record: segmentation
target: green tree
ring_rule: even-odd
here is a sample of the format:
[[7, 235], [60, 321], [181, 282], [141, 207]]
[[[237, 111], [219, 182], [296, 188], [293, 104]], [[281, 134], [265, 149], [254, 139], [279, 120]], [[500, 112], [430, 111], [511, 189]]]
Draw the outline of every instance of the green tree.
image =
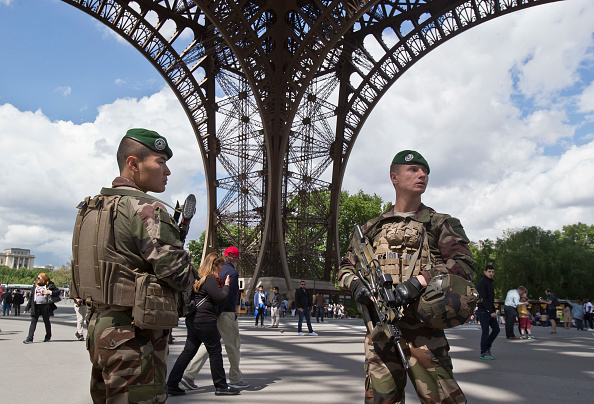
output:
[[50, 278], [55, 284], [58, 287], [68, 287], [70, 284], [72, 279], [71, 272], [71, 267], [62, 265], [62, 267], [47, 274]]
[[[202, 257], [205, 241], [205, 237], [206, 231], [203, 231], [200, 236], [198, 240], [192, 240], [188, 241], [186, 247], [190, 253], [192, 260], [193, 265], [198, 268], [202, 259]], [[219, 250], [223, 250], [227, 247], [232, 245], [229, 239], [219, 231], [217, 233], [217, 245]], [[236, 238], [238, 233], [238, 226], [228, 226], [231, 232]]]
[[560, 240], [573, 243], [578, 246], [584, 247], [588, 249], [594, 250], [594, 225], [589, 226], [580, 222], [576, 224], [563, 226], [562, 231], [558, 231], [554, 232], [559, 236]]
[[489, 239], [487, 239], [483, 241], [482, 240], [480, 245], [471, 244], [470, 247], [472, 253], [475, 261], [475, 269], [476, 271], [474, 279], [474, 283], [477, 284], [484, 275], [484, 270], [486, 266], [490, 264], [494, 265], [495, 261], [496, 243]]
[[368, 221], [380, 215], [383, 211], [382, 206], [384, 203], [381, 197], [375, 194], [371, 195], [364, 193], [361, 189], [355, 194], [351, 195], [346, 191], [341, 191], [338, 220], [339, 243], [340, 255], [343, 256], [347, 252], [350, 241], [351, 233], [355, 224], [363, 225]]
[[573, 299], [588, 297], [594, 289], [594, 280], [591, 275], [594, 271], [594, 250], [593, 246], [594, 236], [594, 226], [588, 226], [581, 223], [572, 225], [564, 226], [561, 232], [557, 231], [556, 234], [559, 239], [559, 250], [557, 258], [559, 270], [557, 291], [555, 292], [558, 297], [567, 297]]
[[574, 299], [586, 297], [594, 288], [594, 281], [591, 275], [594, 270], [594, 252], [592, 248], [592, 227], [580, 223], [573, 225], [564, 226], [562, 231], [553, 232], [534, 226], [518, 230], [511, 230], [504, 233], [504, 237], [497, 240], [495, 255], [496, 279], [496, 295], [503, 298], [507, 290], [523, 285], [528, 288], [530, 298], [543, 297], [545, 289], [551, 289], [557, 297]]
[[559, 271], [558, 261], [559, 243], [558, 237], [552, 232], [535, 226], [517, 230], [510, 230], [505, 232], [503, 238], [497, 240], [496, 263], [496, 289], [500, 292], [499, 296], [504, 297], [506, 291], [522, 285], [529, 289], [529, 298], [535, 298], [544, 294], [544, 289], [550, 288], [554, 289], [558, 285]]

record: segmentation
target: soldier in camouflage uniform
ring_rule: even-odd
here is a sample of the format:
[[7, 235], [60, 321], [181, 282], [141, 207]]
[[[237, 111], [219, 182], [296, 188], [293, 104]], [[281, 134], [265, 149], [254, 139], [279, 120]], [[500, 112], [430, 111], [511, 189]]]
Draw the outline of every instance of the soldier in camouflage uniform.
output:
[[[166, 382], [169, 331], [161, 329], [141, 329], [133, 325], [132, 308], [109, 305], [92, 306], [88, 329], [87, 346], [92, 364], [91, 383], [91, 395], [94, 403], [164, 403], [167, 397]], [[175, 290], [186, 290], [193, 284], [196, 274], [188, 254], [183, 248], [175, 223], [162, 204], [147, 195], [147, 199], [140, 196], [122, 196], [118, 203], [116, 216], [113, 222], [114, 239], [117, 252], [124, 257], [128, 267], [141, 273], [146, 272], [154, 274], [159, 280]], [[113, 189], [160, 193], [164, 191], [170, 172], [166, 164], [172, 153], [165, 139], [156, 132], [143, 129], [130, 129], [118, 147], [117, 157], [120, 174], [112, 183]]]
[[[391, 274], [395, 284], [400, 283], [395, 289], [396, 300], [405, 308], [398, 324], [402, 331], [401, 345], [410, 365], [409, 376], [422, 403], [466, 403], [466, 399], [453, 376], [452, 363], [448, 354], [449, 346], [443, 330], [432, 327], [420, 321], [414, 304], [432, 277], [441, 273], [450, 273], [471, 281], [474, 275], [474, 262], [469, 247], [469, 241], [458, 219], [439, 213], [421, 203], [421, 197], [427, 186], [430, 165], [417, 151], [405, 150], [396, 155], [390, 167], [390, 177], [396, 192], [396, 202], [377, 218], [366, 223], [362, 228], [364, 234], [372, 244], [383, 271]], [[394, 343], [383, 333], [374, 341], [368, 331], [365, 338], [365, 403], [403, 403], [405, 397], [406, 373]], [[340, 264], [339, 279], [341, 287], [350, 289], [356, 301], [371, 308], [370, 293], [356, 275], [356, 257], [350, 248]]]

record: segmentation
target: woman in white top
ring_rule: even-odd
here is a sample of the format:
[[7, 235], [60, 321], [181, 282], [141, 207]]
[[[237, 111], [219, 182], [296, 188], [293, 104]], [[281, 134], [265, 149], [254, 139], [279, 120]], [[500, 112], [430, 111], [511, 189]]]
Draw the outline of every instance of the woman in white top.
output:
[[51, 339], [51, 328], [50, 317], [56, 308], [54, 303], [60, 300], [60, 291], [45, 273], [40, 273], [37, 278], [25, 309], [25, 312], [30, 312], [31, 318], [31, 322], [28, 335], [23, 343], [28, 344], [33, 342], [33, 338], [39, 317], [42, 316], [45, 326], [46, 332], [44, 342], [49, 342]]

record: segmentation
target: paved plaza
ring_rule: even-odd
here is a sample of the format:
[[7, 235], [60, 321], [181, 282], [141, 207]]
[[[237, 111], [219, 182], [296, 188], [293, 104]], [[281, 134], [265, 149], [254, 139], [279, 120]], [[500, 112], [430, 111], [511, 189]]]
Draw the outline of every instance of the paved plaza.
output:
[[[359, 319], [327, 320], [323, 323], [312, 323], [319, 336], [297, 336], [297, 318], [281, 319], [282, 333], [277, 329], [255, 328], [252, 317], [239, 317], [242, 342], [241, 370], [251, 387], [234, 397], [216, 397], [207, 366], [195, 381], [200, 388], [180, 397], [172, 397], [167, 401], [173, 404], [226, 402], [263, 404], [324, 403], [363, 403], [363, 326]], [[569, 404], [594, 402], [594, 337], [591, 332], [559, 328], [557, 334], [549, 334], [550, 328], [532, 327], [537, 340], [505, 340], [503, 328], [492, 350], [496, 360], [486, 361], [478, 359], [479, 325], [468, 324], [446, 332], [450, 341], [455, 375], [470, 403], [508, 403]], [[33, 344], [23, 345], [30, 322], [29, 315], [0, 317], [0, 350], [3, 370], [0, 379], [0, 402], [13, 404], [38, 399], [45, 404], [90, 403], [89, 386], [90, 364], [84, 342], [75, 340], [75, 317], [72, 303], [61, 301], [52, 322], [52, 342], [43, 343], [44, 327], [40, 318]], [[170, 347], [169, 368], [182, 350], [185, 337], [185, 327], [182, 322], [174, 331], [175, 343]], [[419, 402], [409, 382], [406, 397], [408, 403]], [[228, 364], [225, 356], [224, 361], [227, 370]]]

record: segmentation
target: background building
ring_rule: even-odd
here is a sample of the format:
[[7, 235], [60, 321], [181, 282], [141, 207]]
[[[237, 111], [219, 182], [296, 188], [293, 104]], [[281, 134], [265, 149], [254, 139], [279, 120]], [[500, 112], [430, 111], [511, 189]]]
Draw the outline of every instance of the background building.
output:
[[5, 252], [0, 254], [0, 265], [4, 265], [10, 268], [15, 268], [15, 269], [24, 267], [25, 268], [31, 270], [34, 268], [34, 262], [35, 256], [31, 255], [29, 249], [11, 248], [3, 250]]

